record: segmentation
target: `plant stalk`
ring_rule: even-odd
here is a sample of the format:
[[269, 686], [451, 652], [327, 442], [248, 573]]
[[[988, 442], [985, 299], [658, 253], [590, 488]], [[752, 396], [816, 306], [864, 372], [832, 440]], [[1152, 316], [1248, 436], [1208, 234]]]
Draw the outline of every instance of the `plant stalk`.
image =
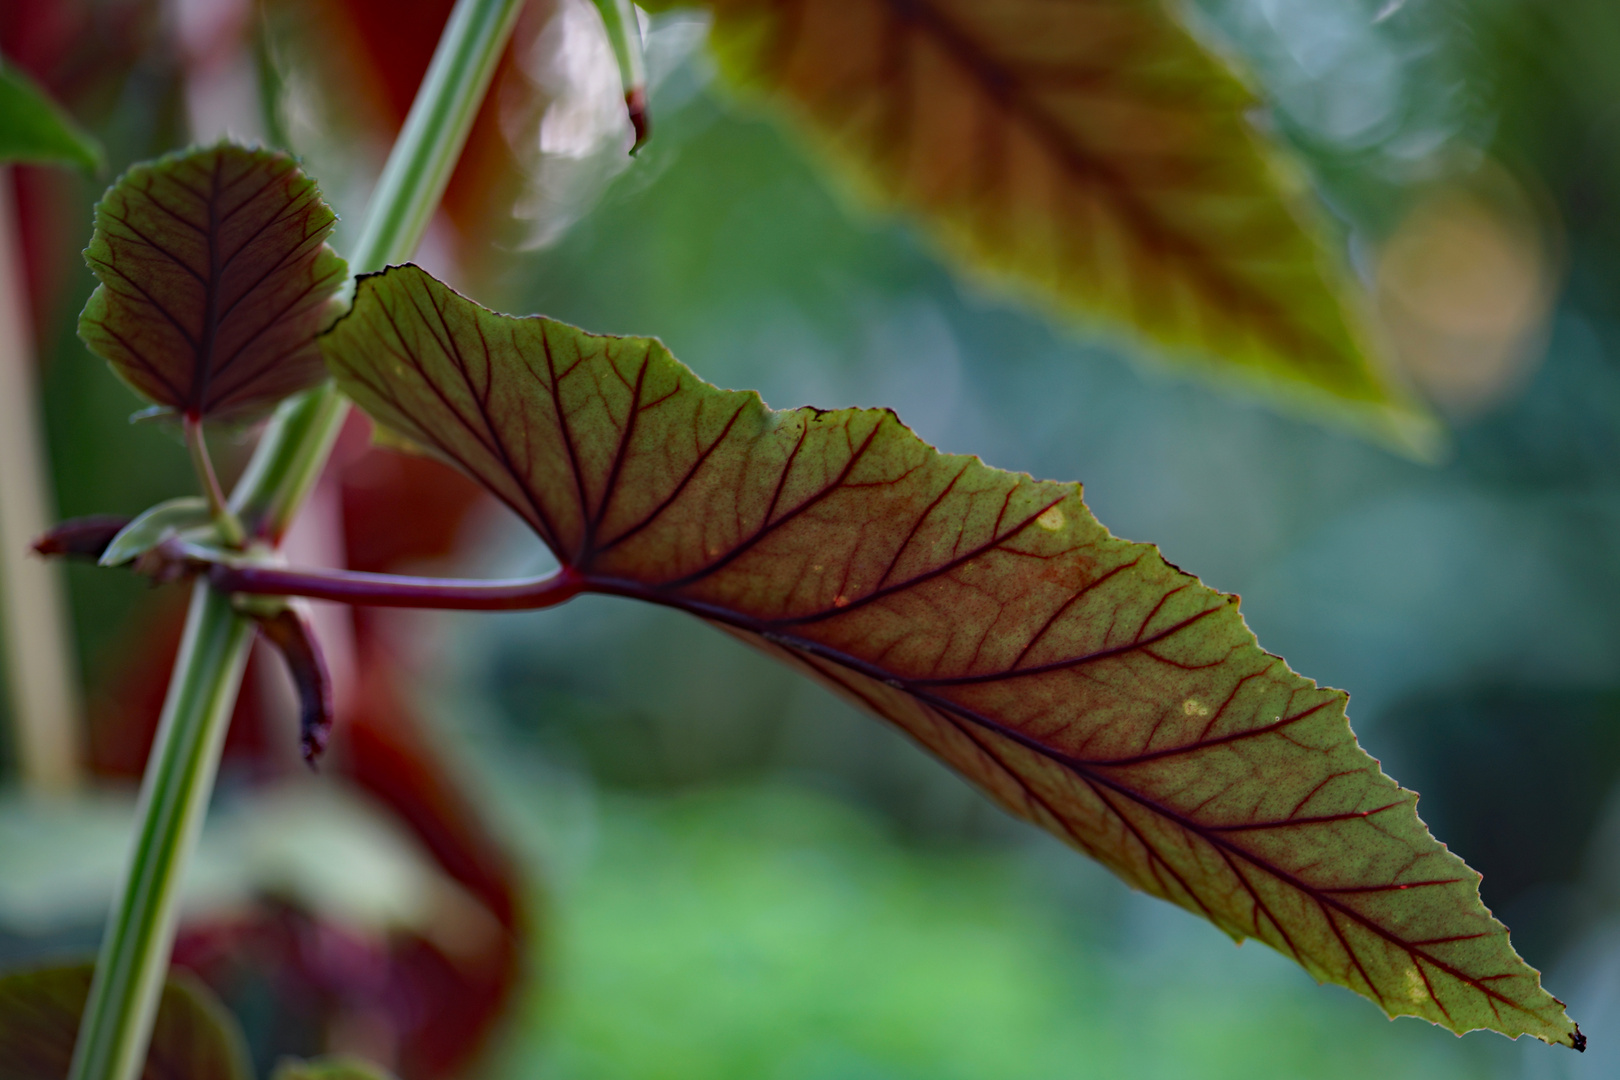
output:
[[[228, 595], [198, 583], [142, 789], [135, 846], [120, 895], [113, 905], [76, 1046], [69, 1080], [135, 1080], [142, 1071], [178, 917], [179, 885], [200, 829], [252, 637], [251, 622], [233, 611]], [[366, 224], [349, 266], [358, 274], [410, 257], [438, 204], [521, 7], [521, 0], [457, 0], [413, 106], [371, 199]], [[229, 504], [255, 537], [274, 543], [285, 531], [321, 471], [346, 413], [347, 404], [330, 383], [283, 404], [274, 416]]]
[[252, 595], [297, 596], [361, 606], [490, 611], [532, 610], [559, 605], [582, 592], [585, 584], [579, 575], [567, 569], [543, 577], [497, 580], [456, 580], [346, 571], [298, 570], [213, 563], [206, 578], [219, 591]]
[[245, 537], [240, 522], [230, 508], [222, 490], [208, 450], [201, 418], [186, 416], [183, 421], [185, 441], [200, 485], [204, 491], [211, 514], [225, 542], [231, 547], [240, 547]]

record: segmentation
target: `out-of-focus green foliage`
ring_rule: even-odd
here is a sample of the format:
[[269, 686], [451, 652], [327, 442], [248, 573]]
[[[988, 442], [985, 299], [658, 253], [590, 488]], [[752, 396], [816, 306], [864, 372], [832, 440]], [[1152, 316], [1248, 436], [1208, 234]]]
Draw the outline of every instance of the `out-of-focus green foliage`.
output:
[[1121, 1077], [1449, 1078], [1473, 1075], [1468, 1043], [1433, 1038], [1426, 1025], [1389, 1025], [1345, 995], [1317, 988], [1299, 971], [1205, 933], [1200, 943], [1144, 911], [1120, 923], [1117, 937], [1075, 910], [1076, 893], [1103, 911], [1116, 906], [1099, 874], [1058, 885], [1048, 860], [1065, 854], [1053, 843], [1027, 853], [912, 848], [846, 805], [801, 790], [746, 788], [689, 795], [669, 801], [614, 796], [603, 802], [589, 861], [563, 889], [551, 988], [533, 1001], [532, 1027], [499, 1071], [502, 1080], [543, 1075], [563, 1080], [951, 1080]]
[[305, 1061], [285, 1061], [277, 1067], [272, 1080], [392, 1080], [392, 1075], [374, 1064], [359, 1059], [344, 1057], [334, 1057]]
[[16, 162], [73, 165], [91, 172], [101, 169], [105, 156], [98, 142], [84, 131], [36, 84], [19, 70], [0, 59], [0, 164]]

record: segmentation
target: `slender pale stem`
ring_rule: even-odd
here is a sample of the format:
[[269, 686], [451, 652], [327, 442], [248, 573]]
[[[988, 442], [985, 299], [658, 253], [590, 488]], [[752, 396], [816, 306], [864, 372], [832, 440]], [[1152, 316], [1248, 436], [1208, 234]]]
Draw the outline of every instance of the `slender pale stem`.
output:
[[127, 878], [111, 913], [70, 1075], [78, 1080], [134, 1080], [143, 1070], [148, 1039], [168, 967], [183, 871], [201, 828], [252, 635], [251, 623], [235, 614], [228, 597], [200, 583], [195, 587], [179, 658], [198, 674], [172, 680], [141, 791], [139, 823]]
[[207, 498], [210, 511], [226, 543], [234, 547], [240, 546], [244, 539], [244, 533], [240, 522], [230, 508], [221, 487], [207, 447], [202, 420], [188, 416], [183, 421], [185, 440], [196, 473]]
[[[227, 596], [199, 583], [143, 785], [134, 853], [107, 927], [75, 1051], [70, 1080], [134, 1080], [142, 1070], [177, 919], [178, 888], [212, 790], [215, 770], [251, 639], [251, 623], [233, 611]], [[374, 271], [411, 255], [440, 199], [521, 6], [521, 0], [458, 0], [418, 95], [373, 196], [365, 228], [349, 263], [356, 272]], [[346, 405], [330, 384], [284, 404], [273, 419], [229, 505], [255, 535], [274, 541], [285, 531], [320, 472], [346, 413]]]

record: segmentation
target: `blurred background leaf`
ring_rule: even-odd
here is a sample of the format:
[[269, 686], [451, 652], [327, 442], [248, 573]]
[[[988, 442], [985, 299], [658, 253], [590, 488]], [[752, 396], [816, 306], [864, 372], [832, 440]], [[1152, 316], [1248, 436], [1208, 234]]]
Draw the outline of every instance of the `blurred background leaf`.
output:
[[1105, 330], [1144, 333], [1158, 356], [1168, 356], [1217, 381], [1261, 391], [1274, 402], [1339, 417], [1420, 454], [1434, 452], [1436, 432], [1392, 380], [1365, 319], [1365, 301], [1343, 271], [1343, 247], [1329, 236], [1294, 163], [1280, 156], [1253, 122], [1257, 101], [1224, 59], [1194, 38], [1169, 5], [1111, 0], [1059, 4], [1030, 0], [988, 6], [946, 2], [894, 4], [883, 0], [711, 0], [714, 48], [721, 68], [748, 98], [763, 98], [798, 125], [819, 157], [838, 167], [865, 201], [907, 211], [969, 277], [1036, 300], [1054, 313], [1081, 316]]
[[0, 60], [0, 163], [20, 162], [75, 165], [90, 172], [101, 168], [104, 159], [99, 144], [87, 134], [29, 78]]
[[[64, 967], [42, 968], [0, 976], [0, 1071], [10, 1080], [58, 1080], [68, 1074], [81, 1014], [90, 989], [93, 965], [86, 963]], [[207, 988], [184, 972], [172, 978], [162, 989], [142, 1080], [254, 1080], [244, 1053], [242, 1034], [236, 1021]]]

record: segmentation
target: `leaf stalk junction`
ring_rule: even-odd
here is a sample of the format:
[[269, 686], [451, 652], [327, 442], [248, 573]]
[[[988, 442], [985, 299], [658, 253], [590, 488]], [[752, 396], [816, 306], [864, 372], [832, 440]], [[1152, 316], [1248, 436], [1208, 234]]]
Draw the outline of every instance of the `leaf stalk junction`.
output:
[[231, 509], [222, 489], [208, 450], [201, 416], [187, 415], [183, 421], [184, 437], [193, 465], [208, 502], [210, 512], [225, 542], [232, 547], [239, 547], [245, 541], [245, 532], [239, 519]]
[[474, 611], [534, 610], [558, 605], [591, 588], [586, 576], [568, 566], [548, 575], [526, 578], [489, 580], [447, 579], [338, 570], [286, 568], [255, 559], [242, 559], [208, 547], [171, 539], [157, 546], [141, 568], [161, 580], [171, 580], [177, 573], [198, 575], [219, 592], [243, 596], [287, 597], [291, 596], [363, 606]]

